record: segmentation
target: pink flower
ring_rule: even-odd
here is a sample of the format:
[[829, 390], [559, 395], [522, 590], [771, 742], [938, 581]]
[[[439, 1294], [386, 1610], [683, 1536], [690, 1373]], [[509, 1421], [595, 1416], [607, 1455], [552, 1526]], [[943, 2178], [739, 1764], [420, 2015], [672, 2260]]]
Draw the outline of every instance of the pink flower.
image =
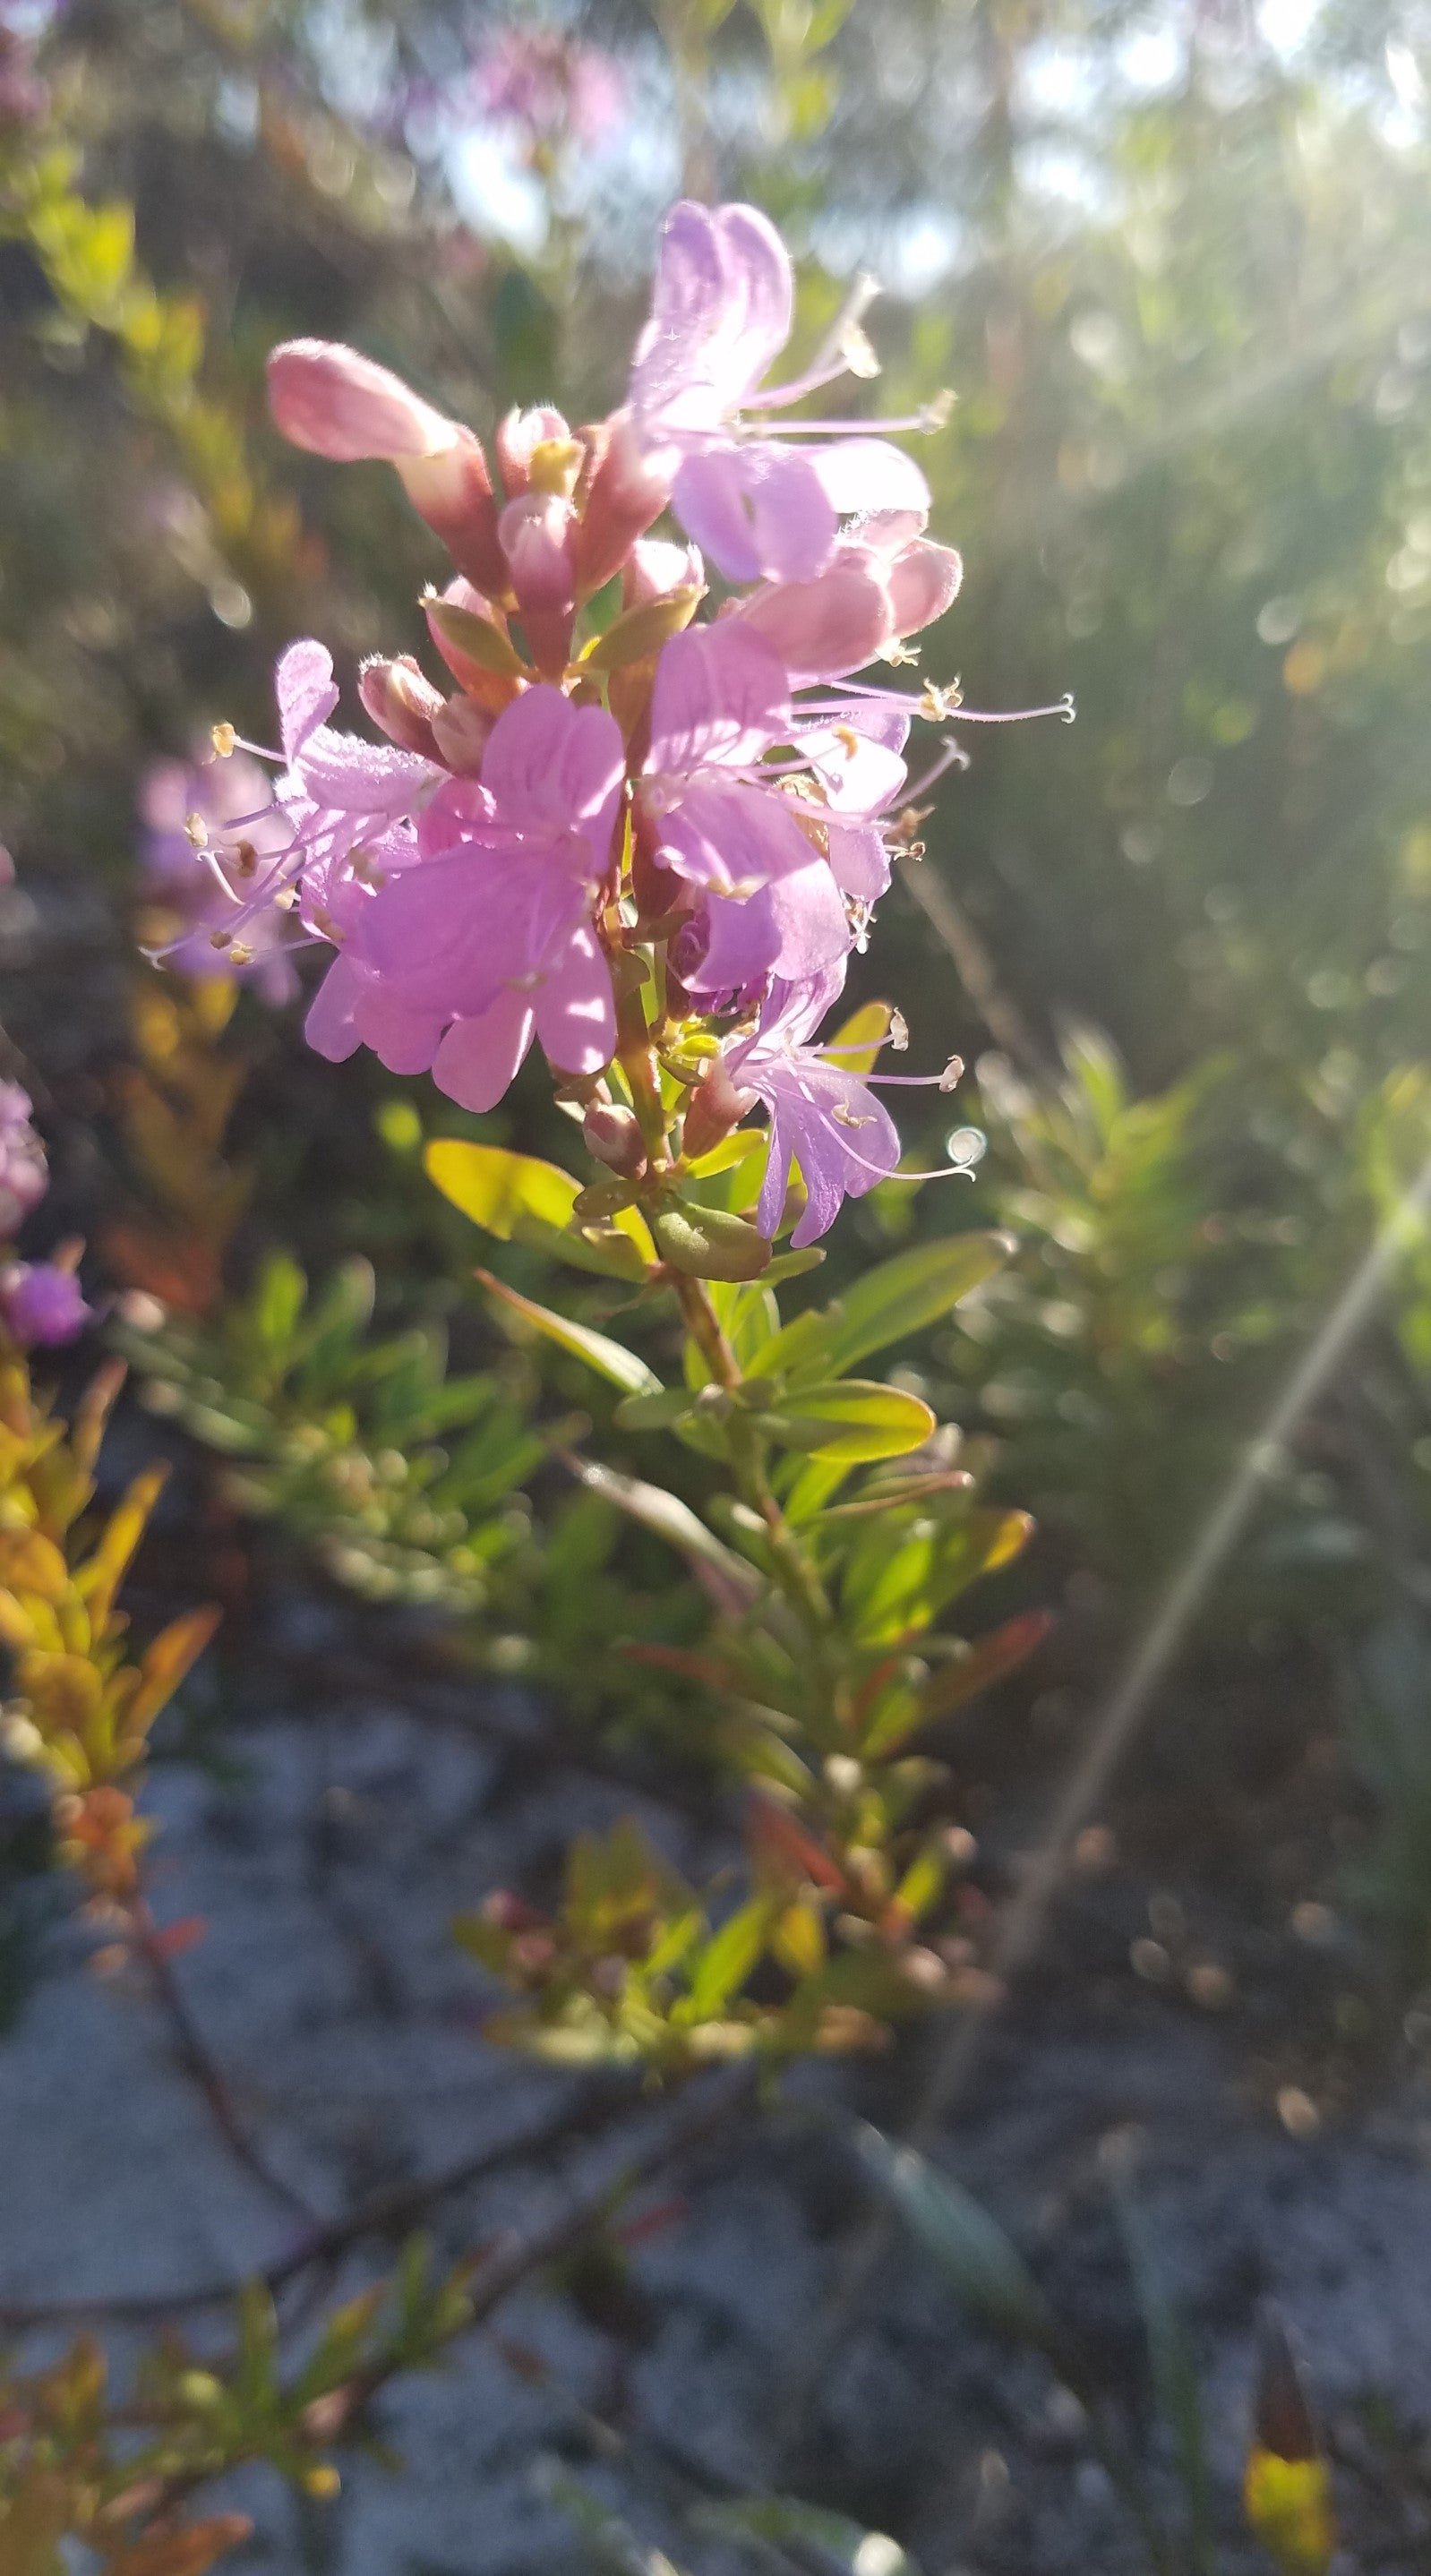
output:
[[754, 1035], [726, 1049], [723, 1065], [737, 1091], [762, 1100], [770, 1115], [770, 1147], [755, 1220], [762, 1235], [773, 1240], [783, 1212], [793, 1160], [797, 1159], [809, 1198], [790, 1240], [801, 1249], [828, 1231], [846, 1196], [860, 1197], [895, 1170], [900, 1158], [900, 1141], [893, 1122], [862, 1078], [826, 1058], [808, 1041], [843, 987], [843, 969], [832, 968], [800, 984], [773, 982]]
[[924, 476], [898, 448], [843, 426], [826, 442], [823, 423], [795, 423], [806, 435], [798, 446], [777, 435], [755, 436], [739, 422], [741, 411], [795, 400], [843, 369], [843, 360], [773, 394], [760, 394], [761, 379], [788, 339], [793, 315], [793, 271], [775, 228], [755, 209], [737, 204], [711, 209], [684, 200], [672, 209], [663, 228], [651, 317], [637, 345], [629, 392], [630, 419], [647, 457], [669, 478], [672, 504], [688, 534], [732, 581], [805, 581], [822, 571], [833, 557], [842, 514], [870, 511], [927, 512], [929, 496]]
[[637, 827], [653, 860], [696, 885], [726, 897], [746, 895], [812, 864], [812, 844], [775, 772], [760, 766], [772, 748], [790, 742], [795, 724], [784, 670], [766, 645], [731, 622], [687, 631], [666, 642], [657, 665], [651, 711], [650, 744], [636, 798]]
[[507, 1088], [536, 1034], [554, 1065], [567, 1074], [594, 1073], [610, 1060], [615, 1044], [615, 1012], [609, 969], [594, 927], [594, 909], [607, 878], [625, 765], [620, 730], [604, 710], [575, 707], [554, 688], [539, 685], [514, 702], [492, 726], [479, 785], [452, 781], [421, 820], [417, 857], [375, 886], [353, 884], [343, 906], [343, 946], [310, 1010], [306, 1033], [318, 1051], [338, 1061], [366, 1042], [394, 1072], [430, 1069], [438, 1086], [469, 1109], [491, 1108]]
[[308, 639], [291, 645], [279, 661], [275, 686], [286, 771], [278, 783], [278, 801], [289, 830], [289, 847], [258, 891], [259, 902], [287, 886], [296, 886], [303, 926], [327, 936], [329, 916], [357, 863], [366, 878], [402, 864], [415, 853], [414, 819], [444, 781], [446, 772], [418, 753], [336, 732], [325, 722], [339, 701], [331, 657], [322, 645]]
[[383, 459], [396, 467], [412, 503], [445, 544], [459, 569], [489, 593], [504, 588], [491, 480], [481, 445], [471, 430], [437, 411], [390, 371], [342, 344], [300, 339], [277, 346], [270, 354], [267, 371], [270, 407], [277, 428], [298, 447], [338, 462]]
[[945, 613], [961, 587], [962, 565], [958, 553], [923, 537], [923, 512], [883, 512], [859, 522], [839, 540], [825, 569], [810, 580], [766, 584], [724, 614], [763, 638], [779, 656], [794, 686], [845, 676], [860, 669]]

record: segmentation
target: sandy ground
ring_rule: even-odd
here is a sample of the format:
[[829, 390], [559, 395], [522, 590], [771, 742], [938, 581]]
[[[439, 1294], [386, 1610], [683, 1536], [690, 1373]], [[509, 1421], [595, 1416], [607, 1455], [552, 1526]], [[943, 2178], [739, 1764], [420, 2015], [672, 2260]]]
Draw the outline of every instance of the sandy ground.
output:
[[[632, 2251], [631, 2296], [600, 2325], [540, 2279], [437, 2373], [394, 2391], [383, 2424], [401, 2466], [351, 2459], [337, 2504], [299, 2507], [264, 2473], [234, 2483], [258, 2527], [247, 2566], [362, 2576], [556, 2576], [592, 2563], [547, 2490], [562, 2459], [687, 2571], [737, 2565], [693, 2532], [685, 2507], [699, 2494], [771, 2488], [813, 2495], [900, 2534], [930, 2576], [1117, 2576], [1145, 2565], [1073, 2410], [1035, 2358], [1006, 2354], [960, 2318], [947, 2289], [903, 2243], [887, 2243], [860, 2297], [835, 2313], [870, 2203], [830, 2111], [907, 2124], [938, 2038], [927, 2036], [876, 2065], [795, 2079], [792, 2108], [707, 2147], [681, 2173], [679, 2206]], [[569, 2087], [484, 2045], [477, 1976], [447, 1936], [453, 1910], [548, 1864], [561, 1841], [630, 1803], [597, 1783], [510, 1762], [483, 1742], [369, 1702], [279, 1717], [227, 1743], [240, 1775], [227, 1784], [175, 1766], [155, 1778], [163, 1828], [155, 1898], [167, 1917], [202, 1911], [209, 1931], [180, 1964], [192, 2005], [275, 2164], [327, 2212], [403, 2177], [419, 2177], [538, 2121]], [[1108, 1971], [1061, 1984], [1054, 1973], [995, 2035], [939, 2154], [1007, 2223], [1114, 2390], [1137, 2391], [1141, 2344], [1104, 2180], [1109, 2132], [1141, 2132], [1140, 2189], [1165, 2273], [1195, 2340], [1225, 2504], [1225, 2569], [1266, 2567], [1238, 2534], [1235, 2500], [1259, 2299], [1275, 2294], [1295, 2325], [1329, 2414], [1355, 2446], [1358, 2406], [1379, 2397], [1413, 2428], [1431, 2422], [1431, 2201], [1425, 2102], [1410, 2085], [1342, 2129], [1297, 2141], [1247, 2091], [1231, 2031], [1118, 1972], [1115, 1942]], [[293, 2240], [294, 2222], [230, 2162], [146, 2005], [96, 1981], [63, 1931], [15, 2031], [0, 2046], [0, 2256], [11, 2301], [177, 2290], [271, 2260]], [[556, 2208], [616, 2150], [592, 2141], [445, 2203], [431, 2225], [451, 2255]], [[1361, 2510], [1354, 2474], [1346, 2494], [1359, 2567], [1431, 2568], [1431, 2518], [1410, 2492], [1393, 2519]], [[690, 1826], [646, 1818], [688, 1865]], [[625, 2448], [603, 2445], [590, 2414], [619, 2425]], [[344, 2286], [370, 2278], [370, 2254], [349, 2261]]]

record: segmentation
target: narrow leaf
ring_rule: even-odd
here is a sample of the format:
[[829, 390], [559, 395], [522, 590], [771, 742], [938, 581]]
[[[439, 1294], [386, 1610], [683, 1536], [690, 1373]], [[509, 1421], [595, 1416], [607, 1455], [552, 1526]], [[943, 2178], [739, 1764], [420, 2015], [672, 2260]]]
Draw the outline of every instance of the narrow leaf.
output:
[[478, 1269], [475, 1275], [486, 1290], [545, 1337], [584, 1362], [628, 1396], [664, 1393], [659, 1378], [638, 1355], [592, 1329], [557, 1314], [505, 1285], [486, 1270]]

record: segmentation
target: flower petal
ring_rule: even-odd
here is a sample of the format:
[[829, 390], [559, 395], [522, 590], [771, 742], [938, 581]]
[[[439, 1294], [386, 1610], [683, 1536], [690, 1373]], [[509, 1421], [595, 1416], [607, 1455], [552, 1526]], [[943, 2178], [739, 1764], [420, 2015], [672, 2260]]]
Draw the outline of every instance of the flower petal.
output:
[[293, 642], [280, 657], [275, 676], [275, 692], [285, 757], [291, 765], [314, 732], [325, 723], [338, 704], [339, 691], [335, 683], [331, 656], [322, 644], [311, 638]]

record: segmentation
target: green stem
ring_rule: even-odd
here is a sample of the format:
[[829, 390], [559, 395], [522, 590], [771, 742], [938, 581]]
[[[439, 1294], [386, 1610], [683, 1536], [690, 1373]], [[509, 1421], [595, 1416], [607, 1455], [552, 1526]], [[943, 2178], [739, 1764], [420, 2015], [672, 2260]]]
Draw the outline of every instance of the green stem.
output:
[[[831, 1606], [812, 1560], [784, 1515], [767, 1479], [759, 1433], [738, 1405], [732, 1408], [729, 1424], [733, 1461], [743, 1497], [764, 1521], [771, 1555], [781, 1587], [804, 1623], [818, 1633], [828, 1632], [832, 1623]], [[732, 1394], [744, 1383], [740, 1365], [716, 1315], [704, 1282], [673, 1272], [673, 1281], [684, 1322], [717, 1383]]]

